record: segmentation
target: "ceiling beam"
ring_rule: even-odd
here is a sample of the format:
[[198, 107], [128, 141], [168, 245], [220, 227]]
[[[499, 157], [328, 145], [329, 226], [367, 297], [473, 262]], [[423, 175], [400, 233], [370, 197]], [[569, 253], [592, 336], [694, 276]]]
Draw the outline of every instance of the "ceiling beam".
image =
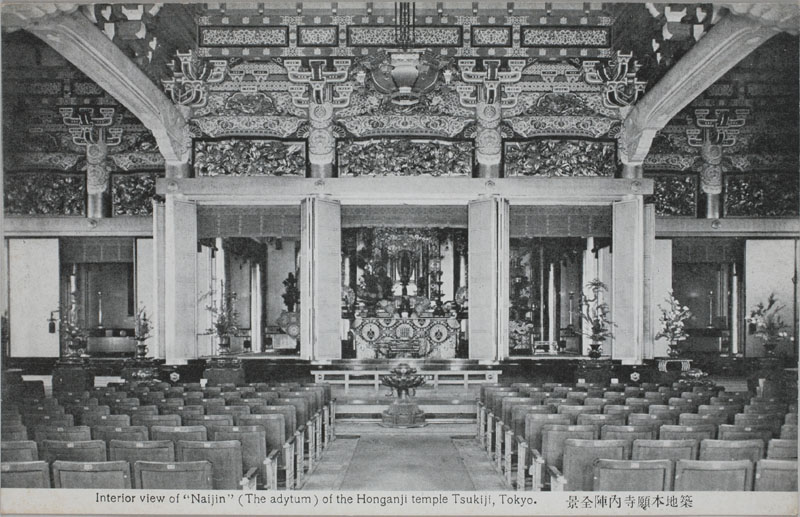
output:
[[[124, 106], [152, 132], [169, 170], [175, 167], [184, 169], [189, 157], [189, 139], [186, 117], [143, 72], [80, 11], [63, 14], [26, 18], [26, 12], [14, 11], [14, 6], [7, 6], [13, 17], [15, 26], [24, 29], [40, 38], [95, 82]], [[4, 8], [4, 17], [8, 14]]]
[[625, 118], [619, 144], [619, 156], [624, 165], [641, 166], [647, 155], [654, 137], [673, 117], [750, 53], [781, 30], [774, 24], [766, 25], [754, 17], [728, 14], [691, 48], [633, 108]]

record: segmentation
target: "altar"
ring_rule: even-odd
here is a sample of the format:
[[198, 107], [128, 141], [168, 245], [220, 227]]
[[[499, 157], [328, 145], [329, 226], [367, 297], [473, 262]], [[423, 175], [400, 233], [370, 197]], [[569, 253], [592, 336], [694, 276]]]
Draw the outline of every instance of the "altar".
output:
[[397, 317], [357, 317], [352, 325], [351, 330], [356, 351], [356, 357], [365, 359], [405, 357], [446, 359], [455, 357], [459, 339], [460, 323], [455, 317]]

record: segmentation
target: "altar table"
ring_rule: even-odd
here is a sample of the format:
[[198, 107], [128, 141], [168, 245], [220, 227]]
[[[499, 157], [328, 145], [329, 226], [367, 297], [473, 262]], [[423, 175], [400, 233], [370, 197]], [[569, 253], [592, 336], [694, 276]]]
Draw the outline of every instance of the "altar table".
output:
[[356, 349], [356, 358], [381, 358], [394, 354], [398, 357], [455, 358], [461, 324], [456, 318], [434, 317], [393, 317], [386, 318], [366, 317], [356, 318], [351, 329]]

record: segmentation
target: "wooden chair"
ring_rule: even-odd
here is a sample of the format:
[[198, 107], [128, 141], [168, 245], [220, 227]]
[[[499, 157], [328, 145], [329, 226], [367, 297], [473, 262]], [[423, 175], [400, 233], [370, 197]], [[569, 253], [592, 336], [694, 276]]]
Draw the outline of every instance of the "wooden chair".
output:
[[671, 491], [674, 479], [674, 471], [673, 462], [668, 459], [626, 460], [605, 459], [601, 458], [595, 461], [594, 466], [592, 491], [622, 491], [627, 492], [638, 491]]
[[724, 415], [725, 421], [720, 423], [732, 423], [736, 414], [742, 412], [742, 406], [727, 404], [725, 405], [700, 405], [697, 410], [697, 415], [717, 415], [721, 417]]
[[574, 406], [564, 405], [558, 406], [557, 414], [562, 414], [568, 416], [570, 420], [570, 424], [575, 425], [579, 415], [586, 414], [601, 414], [601, 407], [597, 406], [588, 406], [578, 405]]
[[97, 462], [106, 461], [106, 443], [101, 440], [71, 441], [47, 440], [43, 440], [39, 451], [40, 459], [51, 463], [56, 460], [69, 461]]
[[125, 405], [127, 406], [123, 406], [116, 411], [119, 414], [126, 414], [132, 417], [139, 415], [159, 415], [158, 407], [155, 405], [149, 405], [129, 406]]
[[[595, 461], [599, 459], [614, 459], [619, 460], [628, 459], [630, 452], [630, 445], [624, 440], [613, 440], [579, 439], [569, 438], [564, 441], [563, 448], [563, 475], [553, 466], [547, 465], [550, 473], [552, 491], [591, 491], [593, 486], [593, 466]], [[550, 437], [546, 428], [544, 440], [548, 441]]]
[[82, 424], [92, 427], [99, 426], [106, 426], [125, 427], [131, 425], [130, 416], [123, 414], [116, 414], [112, 415], [98, 414], [93, 413], [89, 414], [84, 413], [81, 420]]
[[500, 417], [503, 422], [510, 426], [512, 425], [513, 419], [513, 408], [520, 406], [529, 406], [534, 404], [534, 399], [528, 397], [516, 396], [514, 397], [505, 397], [501, 399], [501, 412]]
[[127, 461], [132, 465], [138, 461], [175, 462], [175, 452], [174, 443], [170, 440], [135, 441], [129, 440], [111, 440], [108, 445], [108, 457], [109, 461]]
[[[219, 441], [238, 440], [242, 445], [243, 473], [247, 478], [247, 473], [253, 469], [257, 472], [257, 486], [277, 490], [277, 474], [279, 447], [270, 450], [268, 446], [266, 429], [260, 425], [251, 426], [237, 426], [217, 427], [214, 432], [213, 441]], [[278, 421], [279, 432], [283, 433], [283, 423]], [[283, 416], [275, 415], [281, 419]]]
[[763, 459], [756, 464], [754, 488], [755, 491], [780, 491], [797, 492], [798, 488], [798, 460]]
[[146, 414], [139, 414], [131, 416], [131, 426], [144, 426], [148, 428], [156, 425], [161, 426], [169, 426], [174, 427], [182, 425], [182, 421], [181, 416], [176, 414], [170, 415]]
[[207, 414], [209, 415], [189, 416], [182, 419], [185, 426], [202, 426], [206, 428], [208, 436], [212, 436], [213, 428], [217, 426], [229, 426], [234, 425], [235, 421], [234, 418], [235, 414]]
[[26, 440], [28, 437], [28, 430], [24, 425], [20, 424], [7, 424], [2, 426], [2, 430], [0, 435], [3, 441], [9, 441]]
[[143, 426], [127, 426], [123, 427], [105, 426], [97, 426], [92, 429], [92, 438], [96, 440], [104, 440], [107, 444], [112, 440], [143, 441], [149, 440], [149, 432], [147, 427]]
[[675, 491], [751, 491], [753, 486], [753, 463], [748, 460], [707, 461], [701, 460], [677, 460], [675, 468], [675, 478], [673, 487]]
[[151, 440], [171, 440], [177, 447], [177, 442], [180, 440], [203, 441], [207, 440], [207, 430], [205, 426], [181, 426], [171, 427], [153, 426], [150, 430]]
[[773, 439], [768, 442], [767, 451], [767, 459], [785, 459], [789, 460], [798, 458], [798, 441], [796, 440]]
[[780, 435], [781, 427], [783, 425], [784, 415], [781, 413], [768, 413], [758, 414], [760, 413], [746, 414], [741, 413], [734, 416], [734, 424], [740, 426], [759, 428], [769, 428], [775, 438]]
[[230, 416], [232, 422], [235, 415], [250, 414], [250, 407], [246, 405], [233, 405], [229, 406], [211, 406], [206, 408], [206, 416]]
[[665, 394], [657, 391], [645, 391], [643, 395], [644, 399], [649, 401], [651, 404], [664, 405], [668, 402], [668, 398]]
[[548, 414], [528, 413], [526, 415], [524, 436], [531, 451], [542, 451], [542, 434], [544, 426], [549, 424], [570, 425], [571, 420], [568, 415], [558, 414]]
[[580, 402], [585, 405], [585, 401], [588, 396], [588, 392], [584, 391], [568, 391], [566, 395], [567, 400], [575, 400]]
[[697, 426], [709, 424], [716, 426], [722, 425], [727, 423], [727, 416], [723, 414], [709, 414], [701, 415], [693, 413], [681, 413], [678, 420], [679, 425], [690, 426]]
[[707, 439], [701, 441], [700, 445], [699, 456], [699, 460], [750, 460], [753, 464], [764, 457], [765, 443], [760, 439], [736, 440], [711, 440]]
[[269, 401], [274, 400], [279, 398], [279, 393], [272, 391], [258, 391], [250, 395], [255, 399], [260, 399], [268, 402]]
[[763, 440], [765, 444], [772, 438], [773, 434], [771, 430], [767, 427], [754, 427], [735, 425], [723, 424], [718, 427], [718, 439], [723, 440], [734, 440], [757, 439]]
[[752, 404], [753, 403], [744, 406], [739, 412], [746, 414], [759, 414], [780, 413], [785, 414], [788, 408], [786, 404], [782, 403], [774, 403]]
[[682, 412], [682, 408], [675, 406], [655, 404], [651, 404], [648, 408], [648, 414], [658, 416], [669, 417], [674, 418], [676, 422]]
[[635, 413], [628, 414], [627, 425], [644, 425], [652, 427], [657, 432], [662, 425], [672, 425], [676, 424], [676, 419], [668, 415], [658, 415]]
[[594, 426], [562, 425], [557, 424], [548, 424], [543, 427], [542, 432], [542, 446], [541, 453], [547, 467], [554, 467], [559, 470], [563, 469], [564, 449], [566, 440], [571, 439], [596, 440], [598, 437]]
[[[251, 412], [253, 407], [260, 407], [268, 405], [268, 401], [261, 398], [255, 397], [253, 398], [244, 398], [232, 400], [229, 403], [230, 405], [235, 406], [248, 406]], [[253, 394], [248, 393], [249, 396]]]
[[134, 463], [133, 487], [143, 489], [210, 490], [214, 488], [212, 478], [212, 466], [210, 461], [202, 461], [178, 462], [164, 462], [138, 461]]
[[653, 427], [649, 425], [642, 426], [620, 425], [605, 425], [601, 427], [600, 434], [600, 439], [617, 440], [627, 441], [629, 450], [634, 440], [639, 439], [655, 439], [657, 434]]
[[282, 397], [275, 400], [273, 404], [280, 405], [291, 405], [295, 407], [296, 411], [296, 421], [298, 426], [304, 426], [308, 421], [310, 416], [308, 404], [308, 399], [297, 397]]
[[[300, 424], [298, 424], [296, 408], [291, 405], [270, 405], [270, 406], [254, 408], [251, 414], [281, 414], [284, 418], [285, 432], [287, 437], [293, 436]], [[241, 420], [245, 415], [240, 415], [236, 422], [236, 425], [240, 425]]]
[[623, 405], [617, 404], [609, 404], [603, 407], [603, 414], [623, 414], [626, 420], [629, 414], [636, 412], [635, 410], [641, 410], [641, 408], [634, 408], [630, 406]]
[[0, 466], [0, 487], [5, 488], [51, 488], [50, 475], [48, 463], [44, 461], [26, 461], [24, 462], [3, 462]]
[[632, 408], [633, 410], [632, 414], [637, 413], [647, 414], [649, 406], [651, 402], [645, 399], [641, 398], [626, 398], [624, 405]]
[[3, 441], [0, 444], [0, 461], [5, 462], [33, 462], [39, 460], [38, 446], [36, 441], [29, 440], [17, 440], [13, 441]]
[[160, 409], [160, 415], [176, 415], [180, 416], [182, 420], [188, 416], [202, 416], [205, 412], [205, 408], [201, 405], [188, 405], [184, 406], [176, 406], [164, 407]]
[[717, 426], [713, 424], [702, 424], [700, 425], [662, 425], [659, 430], [659, 439], [666, 440], [697, 439], [695, 440], [714, 439], [717, 434]]
[[786, 424], [797, 425], [798, 423], [798, 413], [794, 412], [790, 412], [785, 414], [783, 423]]
[[34, 440], [40, 444], [45, 440], [76, 441], [84, 441], [92, 439], [90, 427], [86, 426], [58, 427], [45, 426], [34, 428]]
[[797, 439], [797, 424], [784, 424], [781, 427], [780, 436], [778, 436], [782, 439]]
[[637, 439], [633, 441], [632, 445], [631, 460], [671, 460], [686, 459], [693, 460], [697, 458], [699, 447], [699, 441], [694, 439], [676, 440]]
[[623, 391], [605, 391], [603, 394], [603, 398], [610, 401], [610, 404], [615, 405], [622, 405], [626, 397]]
[[523, 437], [525, 432], [525, 418], [527, 414], [549, 414], [555, 412], [551, 406], [547, 406], [532, 404], [526, 404], [524, 405], [514, 405], [511, 409], [511, 426], [515, 436]]
[[206, 460], [212, 464], [212, 483], [215, 490], [225, 489], [230, 490], [241, 487], [255, 490], [256, 470], [249, 471], [246, 476], [242, 477], [243, 468], [242, 449], [241, 443], [237, 440], [216, 441], [208, 442], [179, 440], [176, 447], [176, 459], [181, 462]]
[[[309, 413], [312, 415], [322, 410], [324, 403], [324, 390], [319, 390], [311, 388], [293, 387], [292, 389], [280, 392], [282, 397], [305, 397], [309, 402]], [[497, 406], [498, 411], [502, 411], [502, 400], [499, 400]]]
[[591, 425], [595, 427], [599, 436], [601, 428], [606, 425], [625, 425], [625, 414], [585, 414], [579, 414], [576, 421], [577, 425]]
[[114, 489], [131, 489], [130, 467], [128, 461], [83, 462], [65, 461], [54, 461], [52, 465], [53, 481], [54, 488]]
[[28, 428], [29, 432], [37, 427], [45, 426], [58, 427], [71, 427], [75, 425], [74, 418], [71, 414], [55, 414], [39, 413], [37, 414], [23, 415], [23, 423]]

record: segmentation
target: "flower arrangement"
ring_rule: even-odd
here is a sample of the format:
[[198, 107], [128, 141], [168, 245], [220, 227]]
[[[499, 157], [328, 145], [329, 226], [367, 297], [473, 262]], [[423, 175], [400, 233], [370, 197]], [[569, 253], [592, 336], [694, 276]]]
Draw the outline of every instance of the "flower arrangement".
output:
[[88, 332], [79, 322], [77, 305], [72, 305], [72, 307], [62, 307], [60, 313], [62, 316], [59, 326], [60, 335], [68, 350], [68, 356], [73, 356], [81, 354], [88, 337]]
[[207, 330], [207, 334], [214, 334], [221, 338], [228, 337], [237, 333], [239, 329], [238, 318], [238, 313], [235, 308], [237, 297], [237, 293], [226, 288], [222, 281], [220, 289], [221, 295], [219, 302], [215, 301], [210, 305], [206, 307], [212, 316], [212, 327]]
[[669, 296], [664, 300], [669, 304], [666, 308], [659, 304], [658, 307], [661, 312], [659, 320], [661, 324], [661, 329], [655, 336], [656, 339], [665, 338], [669, 341], [669, 353], [670, 357], [677, 357], [678, 353], [677, 345], [679, 341], [685, 340], [688, 336], [685, 329], [685, 321], [693, 316], [687, 306], [682, 305], [674, 296], [670, 290]]
[[600, 342], [612, 337], [611, 328], [614, 324], [609, 318], [610, 309], [607, 303], [601, 301], [601, 294], [607, 291], [607, 286], [597, 278], [586, 284], [586, 289], [592, 292], [591, 297], [584, 294], [581, 297], [581, 306], [580, 313], [581, 319], [589, 325], [591, 331], [581, 333], [591, 339], [589, 356], [595, 358], [599, 358], [601, 354]]
[[151, 323], [144, 306], [141, 305], [135, 316], [135, 339], [138, 341], [145, 341], [151, 337], [150, 333], [152, 329]]
[[788, 338], [788, 334], [785, 330], [788, 325], [783, 320], [779, 314], [785, 306], [778, 304], [778, 300], [773, 292], [768, 297], [766, 305], [760, 301], [751, 311], [750, 315], [747, 320], [751, 327], [751, 333], [756, 337], [764, 339], [764, 345], [768, 355], [772, 355], [776, 346], [778, 341]]

